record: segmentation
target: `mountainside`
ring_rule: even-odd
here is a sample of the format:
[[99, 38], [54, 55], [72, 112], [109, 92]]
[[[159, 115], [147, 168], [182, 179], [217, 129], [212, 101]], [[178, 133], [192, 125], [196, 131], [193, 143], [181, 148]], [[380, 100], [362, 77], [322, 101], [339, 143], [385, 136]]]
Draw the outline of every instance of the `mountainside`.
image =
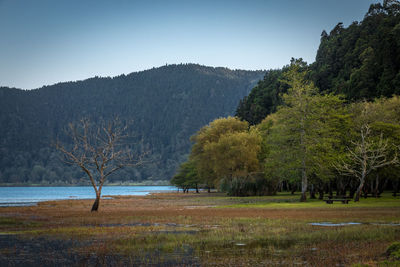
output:
[[34, 90], [23, 90], [0, 87], [0, 183], [42, 183], [67, 182], [75, 184], [87, 180], [77, 168], [65, 166], [59, 159], [55, 149], [51, 145], [58, 138], [62, 138], [65, 127], [68, 123], [77, 121], [83, 117], [87, 117], [94, 121], [101, 119], [107, 120], [118, 116], [121, 120], [132, 121], [130, 131], [141, 148], [150, 151], [149, 163], [137, 169], [126, 169], [111, 177], [111, 181], [133, 180], [138, 181], [147, 179], [158, 180], [170, 179], [179, 163], [183, 161], [191, 146], [189, 139], [199, 128], [218, 117], [232, 115], [240, 99], [245, 96], [264, 74], [260, 71], [247, 71], [208, 67], [192, 64], [170, 65], [112, 78], [93, 78], [82, 81], [61, 83]]
[[321, 35], [321, 42], [316, 57], [315, 63], [311, 66], [312, 70], [312, 77], [316, 85], [323, 91], [344, 94], [348, 99], [353, 100], [361, 99], [365, 98], [370, 100], [376, 97], [384, 96], [389, 97], [395, 94], [400, 94], [400, 2], [396, 0], [384, 1], [383, 7], [381, 4], [372, 4], [369, 9], [362, 22], [353, 22], [349, 27], [344, 28], [342, 23], [338, 23], [328, 35], [324, 30]]
[[[389, 97], [395, 94], [400, 94], [400, 0], [386, 0], [381, 3], [371, 5], [363, 20], [359, 22], [354, 22], [346, 28], [339, 22], [329, 33], [322, 31], [320, 44], [316, 57], [316, 61], [307, 67], [309, 71], [310, 78], [321, 91], [325, 93], [343, 94], [349, 101], [364, 99], [370, 100], [382, 96]], [[287, 70], [287, 66], [277, 70], [270, 70], [248, 96], [241, 100], [236, 112], [238, 116], [252, 124], [257, 124], [269, 114], [275, 111], [277, 106], [281, 103], [280, 95], [286, 92], [287, 86], [281, 83], [284, 74]]]

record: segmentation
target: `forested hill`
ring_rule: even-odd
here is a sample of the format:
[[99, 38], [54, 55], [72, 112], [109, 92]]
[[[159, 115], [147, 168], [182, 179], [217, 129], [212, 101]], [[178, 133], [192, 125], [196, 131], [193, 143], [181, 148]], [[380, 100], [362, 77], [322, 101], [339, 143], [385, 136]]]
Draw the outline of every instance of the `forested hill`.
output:
[[216, 118], [233, 114], [239, 100], [245, 96], [263, 76], [266, 72], [258, 71], [247, 71], [208, 67], [192, 64], [170, 65], [111, 78], [93, 78], [82, 81], [61, 83], [34, 90], [23, 90], [0, 87], [0, 183], [61, 183], [65, 182], [76, 184], [86, 180], [80, 170], [66, 166], [60, 161], [55, 150], [51, 145], [63, 132], [68, 123], [77, 121], [85, 116], [95, 121], [101, 119], [108, 120], [117, 116], [123, 120], [132, 122], [131, 133], [141, 148], [150, 151], [149, 163], [138, 169], [126, 169], [111, 177], [111, 181], [130, 180], [140, 181], [145, 179], [162, 180], [169, 179], [189, 152], [191, 145], [189, 139], [199, 128]]
[[[359, 22], [354, 22], [346, 28], [339, 22], [329, 33], [322, 31], [321, 40], [315, 62], [307, 66], [310, 72], [310, 78], [321, 91], [327, 93], [343, 94], [348, 100], [371, 99], [382, 96], [390, 97], [394, 94], [400, 95], [400, 2], [396, 0], [386, 0], [381, 3], [371, 5], [363, 20]], [[238, 116], [252, 124], [257, 124], [269, 114], [275, 111], [277, 106], [281, 103], [280, 95], [286, 91], [287, 86], [281, 83], [283, 73], [287, 71], [287, 66], [281, 69], [268, 71], [263, 80], [254, 88], [250, 94], [241, 101], [236, 112]]]

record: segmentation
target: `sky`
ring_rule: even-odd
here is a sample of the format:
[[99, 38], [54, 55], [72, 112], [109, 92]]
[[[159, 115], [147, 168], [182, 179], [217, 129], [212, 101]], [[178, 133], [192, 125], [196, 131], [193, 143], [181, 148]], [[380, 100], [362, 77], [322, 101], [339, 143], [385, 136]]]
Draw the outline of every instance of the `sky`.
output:
[[168, 64], [191, 63], [217, 67], [227, 67], [231, 69], [262, 70], [280, 68], [289, 63], [292, 57], [305, 59], [308, 63], [314, 62], [322, 30], [330, 31], [340, 21], [346, 26], [353, 22], [362, 20], [371, 3], [382, 2], [375, 0], [235, 0], [228, 1], [216, 0], [112, 0], [0, 0], [0, 85], [25, 89], [31, 89], [60, 82], [80, 80], [96, 76], [115, 76], [148, 69]]

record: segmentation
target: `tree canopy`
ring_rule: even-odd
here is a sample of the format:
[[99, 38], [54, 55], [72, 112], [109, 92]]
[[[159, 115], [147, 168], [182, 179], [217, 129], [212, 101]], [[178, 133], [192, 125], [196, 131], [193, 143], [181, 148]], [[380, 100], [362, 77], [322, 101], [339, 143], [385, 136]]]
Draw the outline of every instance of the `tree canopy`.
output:
[[[309, 76], [319, 90], [324, 93], [331, 93], [343, 95], [348, 101], [355, 101], [364, 99], [371, 100], [382, 96], [387, 97], [400, 94], [400, 5], [398, 0], [393, 0], [371, 5], [362, 22], [354, 22], [346, 28], [340, 22], [328, 33], [324, 30], [321, 35], [321, 39], [314, 64], [303, 66], [310, 70]], [[247, 121], [252, 125], [260, 123], [267, 115], [276, 111], [277, 107], [282, 104], [282, 95], [287, 91], [287, 86], [281, 82], [284, 73], [288, 71], [288, 65], [280, 69], [267, 71], [263, 79], [249, 94], [241, 100], [236, 110], [236, 115], [240, 118]]]

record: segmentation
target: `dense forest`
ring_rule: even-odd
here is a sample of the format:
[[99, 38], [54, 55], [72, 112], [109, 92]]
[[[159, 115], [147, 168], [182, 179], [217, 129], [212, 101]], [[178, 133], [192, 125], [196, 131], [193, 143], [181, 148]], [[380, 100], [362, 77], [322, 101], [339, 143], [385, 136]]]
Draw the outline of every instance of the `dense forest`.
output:
[[[340, 22], [328, 33], [324, 30], [321, 35], [321, 40], [315, 62], [307, 66], [309, 78], [316, 85], [320, 92], [342, 94], [349, 101], [353, 101], [365, 99], [370, 100], [382, 96], [389, 97], [395, 94], [400, 95], [400, 24], [399, 5], [398, 1], [384, 1], [383, 5], [375, 4], [371, 5], [363, 20], [359, 22], [354, 22], [346, 28]], [[282, 104], [282, 94], [287, 92], [288, 84], [282, 83], [283, 75], [290, 67], [286, 66], [281, 69], [268, 71], [264, 77], [252, 91], [249, 95], [242, 99], [236, 111], [236, 115], [254, 125], [259, 123], [269, 114], [276, 111], [277, 106]]]
[[348, 195], [358, 201], [363, 193], [378, 196], [386, 187], [399, 192], [400, 178], [400, 97], [400, 2], [396, 0], [386, 0], [381, 4], [372, 4], [362, 22], [355, 22], [345, 29], [341, 22], [328, 34], [323, 30], [315, 62], [309, 65], [301, 59], [292, 59], [290, 64], [280, 69], [267, 71], [264, 77], [250, 93], [240, 101], [236, 111], [236, 117], [220, 118], [203, 127], [192, 137], [193, 145], [188, 161], [184, 162], [171, 182], [186, 191], [190, 188], [216, 188], [235, 196], [263, 195], [274, 194], [280, 190], [301, 191], [300, 201], [305, 201], [308, 195], [314, 199], [318, 192], [321, 199], [326, 194]]
[[146, 164], [134, 169], [126, 168], [110, 177], [109, 182], [155, 180], [169, 180], [179, 164], [186, 159], [191, 146], [189, 138], [203, 125], [219, 117], [232, 115], [239, 100], [245, 96], [263, 76], [266, 72], [256, 71], [246, 71], [207, 67], [193, 64], [169, 65], [149, 70], [111, 78], [96, 77], [82, 81], [61, 83], [34, 90], [24, 90], [0, 87], [0, 183], [57, 184], [87, 184], [88, 180], [79, 168], [65, 165], [60, 159], [54, 145], [57, 140], [67, 142], [65, 131], [68, 124], [86, 118], [94, 122], [111, 120], [117, 117], [129, 127], [129, 134], [137, 152], [147, 151]]

